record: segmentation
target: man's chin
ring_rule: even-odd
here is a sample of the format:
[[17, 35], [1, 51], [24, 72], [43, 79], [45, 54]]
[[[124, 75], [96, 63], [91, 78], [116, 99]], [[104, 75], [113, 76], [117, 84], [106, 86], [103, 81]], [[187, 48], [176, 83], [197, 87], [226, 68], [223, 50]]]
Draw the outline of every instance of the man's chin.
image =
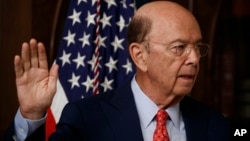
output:
[[175, 94], [179, 96], [183, 96], [187, 95], [191, 92], [192, 88], [193, 87], [182, 87], [180, 88], [175, 90]]

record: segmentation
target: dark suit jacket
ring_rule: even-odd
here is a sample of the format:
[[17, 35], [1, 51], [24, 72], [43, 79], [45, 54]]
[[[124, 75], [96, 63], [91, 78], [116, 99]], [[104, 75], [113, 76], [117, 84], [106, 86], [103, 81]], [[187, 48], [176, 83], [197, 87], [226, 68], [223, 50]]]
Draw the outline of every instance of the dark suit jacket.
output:
[[[62, 113], [61, 119], [57, 125], [57, 129], [55, 133], [51, 135], [50, 140], [56, 140], [61, 141], [65, 140], [74, 141], [82, 140], [91, 141], [143, 141], [143, 138], [138, 115], [130, 84], [129, 82], [127, 84], [110, 92], [90, 97], [74, 102], [72, 102], [66, 105]], [[220, 115], [202, 104], [195, 101], [187, 96], [181, 101], [180, 106], [185, 125], [187, 137], [187, 141], [225, 141], [229, 140], [229, 127], [226, 119]], [[40, 130], [30, 136], [29, 140], [42, 140], [41, 135], [43, 130], [39, 129]], [[13, 129], [10, 129], [8, 133], [10, 138], [13, 134]]]

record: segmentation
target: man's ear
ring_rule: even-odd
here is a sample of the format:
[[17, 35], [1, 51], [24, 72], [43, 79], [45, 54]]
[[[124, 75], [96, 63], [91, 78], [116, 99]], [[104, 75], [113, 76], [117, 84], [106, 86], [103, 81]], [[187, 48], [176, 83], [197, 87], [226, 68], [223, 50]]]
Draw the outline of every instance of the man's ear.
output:
[[137, 43], [131, 43], [129, 47], [129, 52], [132, 59], [136, 66], [142, 71], [146, 72], [147, 70], [147, 55], [148, 53], [144, 45]]

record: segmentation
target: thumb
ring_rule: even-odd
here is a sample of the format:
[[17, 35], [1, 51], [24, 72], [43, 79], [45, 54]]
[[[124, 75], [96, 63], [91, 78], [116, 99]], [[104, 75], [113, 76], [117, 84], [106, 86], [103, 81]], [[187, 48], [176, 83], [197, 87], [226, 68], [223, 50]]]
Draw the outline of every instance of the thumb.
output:
[[49, 89], [53, 92], [54, 95], [56, 91], [56, 89], [58, 76], [58, 72], [59, 66], [57, 64], [53, 64], [50, 70], [49, 74], [49, 78], [48, 85]]

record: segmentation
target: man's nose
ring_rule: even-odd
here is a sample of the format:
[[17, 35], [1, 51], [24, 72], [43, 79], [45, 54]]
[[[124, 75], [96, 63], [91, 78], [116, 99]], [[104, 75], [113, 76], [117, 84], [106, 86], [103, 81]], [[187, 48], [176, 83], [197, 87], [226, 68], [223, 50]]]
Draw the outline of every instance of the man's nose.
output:
[[198, 64], [200, 59], [200, 55], [198, 51], [197, 49], [196, 51], [196, 48], [191, 47], [189, 51], [190, 51], [187, 57], [188, 64], [190, 64], [190, 63], [194, 65], [197, 65]]

